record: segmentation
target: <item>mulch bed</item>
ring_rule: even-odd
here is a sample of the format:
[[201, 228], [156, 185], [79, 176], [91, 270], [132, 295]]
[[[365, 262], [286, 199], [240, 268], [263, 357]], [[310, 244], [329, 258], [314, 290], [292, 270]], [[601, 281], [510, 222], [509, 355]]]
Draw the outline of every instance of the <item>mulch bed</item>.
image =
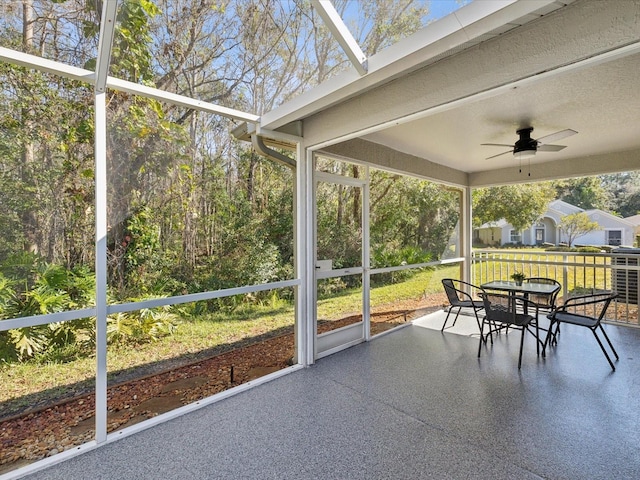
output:
[[[294, 336], [292, 328], [289, 332], [210, 357], [164, 371], [145, 375], [108, 387], [107, 394], [108, 415], [107, 420], [108, 433], [119, 430], [182, 406], [198, 401], [254, 379], [285, 368], [293, 364], [294, 350]], [[44, 406], [4, 418], [0, 423], [0, 474], [93, 440], [95, 435], [95, 393], [84, 392], [73, 397], [48, 403]], [[371, 335], [377, 334], [440, 308], [445, 301], [444, 296], [438, 294], [416, 301], [404, 302], [399, 310], [394, 304], [395, 311], [373, 311], [371, 317]], [[318, 327], [322, 331], [333, 329], [359, 321], [360, 315], [324, 323]]]

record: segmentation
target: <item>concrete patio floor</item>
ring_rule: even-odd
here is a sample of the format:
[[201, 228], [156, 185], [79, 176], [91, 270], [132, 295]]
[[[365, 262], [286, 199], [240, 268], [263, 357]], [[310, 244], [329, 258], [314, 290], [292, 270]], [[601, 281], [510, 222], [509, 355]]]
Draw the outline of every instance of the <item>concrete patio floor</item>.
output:
[[517, 367], [519, 333], [502, 335], [477, 358], [478, 337], [475, 317], [461, 316], [455, 329], [439, 332], [444, 314], [437, 312], [378, 338], [322, 359], [310, 368], [299, 370], [204, 408], [91, 451], [29, 476], [31, 480], [46, 479], [371, 479], [472, 478], [495, 479], [640, 479], [640, 328], [605, 326], [621, 357], [613, 373], [589, 330], [564, 326], [559, 346], [548, 352], [546, 359], [536, 356], [533, 338], [526, 338], [521, 371]]

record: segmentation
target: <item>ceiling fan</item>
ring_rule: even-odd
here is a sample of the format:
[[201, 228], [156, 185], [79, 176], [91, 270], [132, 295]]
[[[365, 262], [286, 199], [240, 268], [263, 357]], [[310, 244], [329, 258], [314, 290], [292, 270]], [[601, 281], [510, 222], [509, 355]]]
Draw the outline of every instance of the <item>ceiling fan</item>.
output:
[[510, 147], [510, 150], [486, 158], [490, 159], [512, 152], [514, 157], [519, 160], [524, 160], [533, 158], [537, 151], [546, 152], [557, 152], [567, 147], [550, 143], [579, 133], [571, 129], [567, 129], [536, 139], [531, 139], [531, 132], [535, 129], [532, 127], [526, 127], [515, 131], [519, 136], [519, 140], [512, 145], [504, 144], [496, 144], [490, 143], [480, 144], [483, 146], [495, 146]]

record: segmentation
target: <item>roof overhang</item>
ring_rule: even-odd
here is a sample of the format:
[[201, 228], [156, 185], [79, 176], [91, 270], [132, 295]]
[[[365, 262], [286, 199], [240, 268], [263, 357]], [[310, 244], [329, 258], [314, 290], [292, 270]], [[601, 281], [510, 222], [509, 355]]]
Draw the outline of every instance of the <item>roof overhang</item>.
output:
[[[350, 72], [261, 117], [260, 128], [279, 129], [293, 121], [303, 123], [305, 147], [460, 186], [476, 187], [610, 173], [640, 169], [640, 136], [636, 134], [640, 118], [640, 1], [610, 2], [579, 0], [571, 2], [474, 2], [410, 38], [370, 59], [370, 73], [361, 78]], [[481, 143], [514, 143], [516, 129], [528, 126], [535, 127], [533, 139], [571, 127], [580, 133], [560, 142], [568, 148], [556, 153], [539, 153], [530, 163], [519, 165], [510, 154], [486, 160], [497, 152], [494, 147], [480, 147]], [[492, 13], [479, 14], [477, 8], [493, 8]], [[405, 56], [395, 49], [408, 48]]]
[[300, 120], [335, 105], [392, 80], [502, 34], [538, 18], [573, 1], [567, 0], [560, 2], [553, 0], [484, 0], [470, 3], [457, 11], [435, 22], [369, 58], [367, 75], [361, 76], [357, 70], [350, 70], [331, 79], [262, 116], [260, 122], [264, 128], [276, 130], [293, 121]]

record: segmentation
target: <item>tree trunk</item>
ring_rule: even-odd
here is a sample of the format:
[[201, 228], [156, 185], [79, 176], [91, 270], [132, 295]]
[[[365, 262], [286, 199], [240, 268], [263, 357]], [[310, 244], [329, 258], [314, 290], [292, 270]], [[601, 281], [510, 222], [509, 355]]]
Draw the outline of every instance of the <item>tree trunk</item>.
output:
[[[22, 212], [21, 218], [23, 227], [24, 239], [24, 250], [33, 253], [39, 253], [37, 238], [38, 224], [34, 209], [28, 208]], [[30, 52], [33, 48], [33, 4], [32, 0], [23, 0], [23, 46], [25, 52]], [[25, 185], [29, 185], [33, 181], [31, 173], [34, 163], [34, 146], [28, 135], [26, 135], [22, 153], [22, 180]], [[23, 122], [23, 129], [29, 135], [33, 129], [32, 111], [26, 107], [21, 110], [21, 115]]]

